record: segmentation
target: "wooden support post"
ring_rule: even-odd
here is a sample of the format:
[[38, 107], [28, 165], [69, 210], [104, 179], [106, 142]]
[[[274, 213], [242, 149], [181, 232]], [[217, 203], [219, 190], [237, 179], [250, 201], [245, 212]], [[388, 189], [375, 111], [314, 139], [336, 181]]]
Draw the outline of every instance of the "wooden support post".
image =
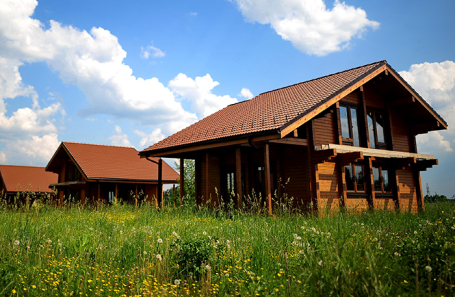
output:
[[245, 179], [246, 193], [243, 194], [248, 195], [252, 194], [251, 193], [250, 184], [250, 172], [252, 172], [250, 166], [251, 168], [250, 159], [251, 157], [249, 152], [248, 151], [246, 157], [245, 172]]
[[235, 185], [237, 197], [237, 206], [240, 210], [242, 207], [242, 202], [243, 194], [242, 187], [242, 183], [241, 172], [242, 174], [241, 167], [241, 148], [237, 146], [236, 151], [236, 164], [235, 181]]
[[163, 197], [163, 191], [162, 174], [162, 162], [163, 162], [161, 158], [159, 158], [158, 163], [158, 196], [157, 198], [158, 202], [158, 206], [161, 207], [163, 206], [162, 195]]
[[370, 209], [375, 209], [376, 205], [375, 191], [374, 180], [373, 169], [372, 162], [372, 158], [370, 157], [366, 157], [367, 159], [366, 177], [367, 177], [366, 181], [367, 185], [367, 193], [372, 201], [368, 201]]
[[[360, 143], [360, 146], [364, 146], [365, 147], [370, 148], [369, 135], [368, 127], [367, 112], [365, 98], [364, 89], [363, 91], [363, 86], [361, 86], [359, 94], [359, 98], [360, 102], [361, 112], [360, 114], [364, 121], [360, 120], [359, 123], [360, 132], [359, 130]], [[364, 138], [363, 142], [362, 138]]]
[[116, 203], [118, 200], [118, 183], [115, 183], [115, 190], [114, 195], [116, 201], [117, 199]]
[[272, 207], [271, 188], [270, 169], [269, 148], [269, 144], [265, 143], [263, 151], [264, 151], [264, 163], [265, 191], [265, 195], [269, 214], [272, 215]]
[[206, 186], [205, 197], [204, 202], [205, 202], [209, 201], [210, 197], [210, 156], [209, 152], [206, 152]]
[[420, 212], [425, 210], [424, 205], [424, 199], [422, 190], [422, 186], [420, 172], [416, 170], [413, 170], [414, 183], [415, 185], [416, 191], [416, 195], [418, 207], [418, 211]]
[[85, 201], [86, 192], [86, 188], [85, 185], [81, 188], [80, 197], [79, 196], [81, 205], [84, 205]]
[[333, 124], [334, 122], [334, 129], [336, 137], [336, 143], [342, 145], [342, 135], [341, 124], [340, 109], [340, 105], [338, 101], [335, 105], [334, 119]]
[[318, 193], [316, 181], [316, 165], [313, 159], [315, 153], [314, 148], [314, 130], [313, 119], [306, 124], [307, 128], [308, 150], [308, 157], [310, 184], [311, 201], [313, 205], [312, 212], [316, 213], [318, 209]]
[[100, 205], [101, 199], [101, 195], [100, 182], [98, 181], [97, 195], [98, 199], [98, 206]]
[[194, 161], [195, 171], [195, 199], [196, 205], [199, 205], [200, 203], [199, 198], [199, 194], [200, 186], [199, 188], [200, 182], [200, 172], [199, 174], [200, 166], [200, 160], [198, 156]]
[[396, 210], [400, 210], [401, 195], [400, 192], [400, 185], [398, 173], [396, 169], [394, 171], [395, 181], [394, 179], [395, 194], [396, 192], [395, 202], [395, 208]]
[[138, 204], [138, 186], [136, 183], [135, 188], [135, 205], [137, 208]]
[[347, 193], [347, 189], [345, 181], [345, 169], [344, 165], [337, 162], [338, 176], [338, 191], [339, 199], [342, 199], [342, 203], [340, 203], [340, 207], [345, 207], [346, 205]]
[[396, 150], [394, 149], [393, 134], [392, 113], [392, 111], [389, 104], [386, 103], [386, 107], [387, 113], [386, 117], [388, 120], [387, 130], [385, 132], [387, 138], [388, 135], [388, 139], [387, 148], [389, 150]]
[[184, 158], [180, 158], [180, 197], [181, 205], [183, 205], [184, 191], [184, 184], [185, 180], [184, 175], [185, 174], [184, 167]]

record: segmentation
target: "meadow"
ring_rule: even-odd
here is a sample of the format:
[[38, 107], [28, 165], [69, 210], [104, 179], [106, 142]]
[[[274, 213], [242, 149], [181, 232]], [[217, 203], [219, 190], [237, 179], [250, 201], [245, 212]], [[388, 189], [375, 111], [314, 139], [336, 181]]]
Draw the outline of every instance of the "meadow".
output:
[[234, 210], [201, 208], [188, 204], [183, 207], [168, 207], [158, 210], [148, 204], [137, 207], [117, 204], [109, 207], [86, 207], [76, 204], [59, 209], [38, 202], [31, 208], [14, 208], [3, 205], [0, 211], [0, 296], [233, 296], [455, 296], [455, 203], [428, 203], [424, 212], [417, 214], [376, 211], [360, 213], [342, 212], [317, 216], [283, 211], [272, 217], [259, 210], [254, 212], [241, 212]]

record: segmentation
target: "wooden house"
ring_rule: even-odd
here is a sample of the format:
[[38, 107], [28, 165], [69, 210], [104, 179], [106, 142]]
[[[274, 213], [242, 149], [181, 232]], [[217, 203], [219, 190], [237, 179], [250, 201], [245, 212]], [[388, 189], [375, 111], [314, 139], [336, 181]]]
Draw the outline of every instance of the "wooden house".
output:
[[0, 165], [0, 193], [8, 203], [12, 203], [17, 196], [21, 202], [24, 203], [28, 194], [31, 199], [29, 203], [33, 203], [32, 199], [40, 197], [44, 199], [51, 198], [55, 195], [55, 191], [48, 186], [58, 181], [58, 175], [50, 172], [46, 172], [44, 167], [21, 166], [9, 165]]
[[[196, 198], [199, 203], [209, 199], [216, 204], [233, 192], [237, 194], [236, 202], [240, 207], [246, 196], [259, 193], [266, 197], [268, 210], [272, 212], [272, 197], [292, 196], [297, 203], [317, 208], [334, 207], [398, 209], [416, 212], [423, 204], [420, 172], [439, 163], [430, 155], [419, 154], [416, 145], [416, 135], [447, 128], [447, 123], [385, 60], [366, 65], [260, 94], [255, 98], [231, 105], [211, 115], [140, 152], [142, 157], [166, 157], [195, 160], [196, 174]], [[279, 184], [289, 179], [285, 188]]]
[[57, 188], [60, 202], [71, 197], [79, 200], [84, 204], [88, 198], [90, 203], [112, 203], [114, 197], [130, 203], [137, 203], [146, 198], [151, 202], [155, 197], [161, 200], [162, 194], [162, 184], [175, 184], [179, 178], [177, 172], [159, 158], [144, 159], [139, 157], [137, 150], [131, 147], [125, 147], [68, 142], [62, 142], [47, 165], [45, 170], [58, 174], [58, 180], [50, 186]]

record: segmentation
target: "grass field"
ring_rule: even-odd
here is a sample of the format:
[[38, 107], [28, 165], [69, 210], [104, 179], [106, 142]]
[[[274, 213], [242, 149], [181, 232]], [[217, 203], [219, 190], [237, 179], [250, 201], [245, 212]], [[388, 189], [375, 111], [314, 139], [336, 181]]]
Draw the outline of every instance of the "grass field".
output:
[[282, 213], [274, 219], [261, 213], [250, 214], [202, 209], [170, 207], [158, 211], [148, 206], [137, 208], [117, 205], [99, 209], [81, 208], [76, 205], [65, 210], [43, 205], [26, 209], [0, 209], [0, 296], [132, 296], [136, 295], [155, 296], [213, 295], [220, 296], [408, 296], [455, 296], [455, 203], [426, 204], [426, 211], [418, 215], [407, 213], [393, 213], [378, 211], [361, 214], [338, 213], [319, 217]]

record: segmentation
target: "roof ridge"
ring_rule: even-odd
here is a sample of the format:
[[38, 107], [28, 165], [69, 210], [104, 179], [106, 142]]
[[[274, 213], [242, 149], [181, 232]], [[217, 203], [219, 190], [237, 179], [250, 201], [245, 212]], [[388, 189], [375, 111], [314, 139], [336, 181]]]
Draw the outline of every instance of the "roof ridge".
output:
[[133, 146], [130, 147], [126, 146], [112, 145], [100, 144], [84, 143], [80, 142], [62, 141], [62, 143], [77, 144], [87, 145], [92, 146], [102, 146], [111, 147], [126, 148], [135, 149], [137, 152], [137, 149]]
[[386, 60], [382, 60], [359, 66], [345, 70], [319, 77], [312, 79], [306, 81], [300, 82], [290, 85], [275, 89], [263, 92], [264, 93], [261, 93], [257, 96], [255, 98], [259, 97], [261, 95], [280, 90], [292, 87], [298, 85], [306, 83], [324, 78], [340, 74], [346, 72], [365, 67], [375, 64], [381, 63], [388, 64]]

